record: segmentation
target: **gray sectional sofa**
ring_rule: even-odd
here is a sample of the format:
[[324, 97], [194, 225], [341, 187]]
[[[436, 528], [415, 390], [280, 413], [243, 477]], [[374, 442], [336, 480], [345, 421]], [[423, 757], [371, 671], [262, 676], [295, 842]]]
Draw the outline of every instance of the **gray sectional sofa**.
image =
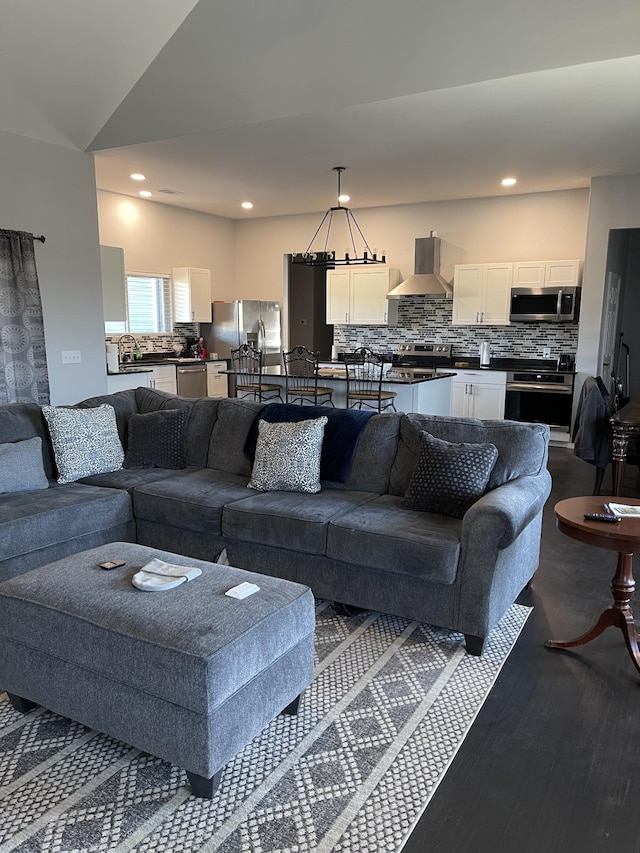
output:
[[[307, 584], [317, 596], [348, 605], [392, 613], [462, 632], [469, 652], [480, 655], [485, 638], [532, 577], [538, 564], [542, 510], [552, 482], [546, 465], [550, 430], [543, 425], [394, 413], [371, 416], [358, 437], [348, 471], [340, 480], [322, 481], [322, 490], [313, 494], [282, 491], [257, 492], [246, 488], [251, 474], [251, 442], [263, 404], [235, 399], [185, 399], [145, 387], [81, 401], [76, 407], [86, 408], [108, 403], [114, 407], [122, 446], [127, 448], [129, 418], [134, 414], [177, 408], [188, 410], [184, 469], [124, 468], [59, 486], [45, 420], [36, 404], [16, 404], [0, 407], [0, 444], [42, 436], [45, 471], [51, 483], [49, 489], [0, 495], [0, 581], [81, 550], [112, 541], [128, 541], [211, 561], [226, 547], [230, 565]], [[451, 442], [491, 442], [499, 451], [485, 494], [460, 518], [405, 508], [403, 500], [416, 465], [422, 431]], [[337, 417], [351, 418], [348, 409]]]

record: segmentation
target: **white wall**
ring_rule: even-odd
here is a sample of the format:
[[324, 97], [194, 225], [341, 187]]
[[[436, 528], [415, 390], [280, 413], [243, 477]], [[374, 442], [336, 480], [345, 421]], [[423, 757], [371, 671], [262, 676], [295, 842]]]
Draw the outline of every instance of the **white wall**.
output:
[[[0, 227], [46, 235], [46, 244], [36, 243], [36, 260], [42, 300], [51, 397], [52, 404], [72, 403], [95, 394], [106, 392], [104, 334], [94, 168], [92, 155], [0, 131]], [[82, 363], [63, 366], [61, 352], [69, 349], [81, 351]]]
[[[584, 258], [589, 197], [587, 188], [569, 191], [516, 195], [493, 198], [428, 203], [353, 211], [371, 248], [386, 250], [388, 265], [399, 268], [405, 277], [413, 272], [415, 238], [427, 236], [434, 229], [442, 240], [441, 273], [450, 281], [453, 277], [453, 266], [458, 263], [477, 262]], [[321, 218], [320, 214], [242, 221], [236, 223], [235, 261], [237, 298], [282, 299], [282, 254], [305, 250]], [[334, 248], [341, 252], [349, 245], [342, 236], [343, 245], [338, 241]]]
[[126, 272], [169, 274], [173, 267], [189, 266], [211, 270], [212, 296], [214, 300], [227, 301], [236, 298], [234, 286], [234, 221], [180, 208], [103, 191], [97, 191], [98, 204], [100, 244], [123, 247]]
[[583, 294], [580, 321], [576, 368], [581, 373], [593, 375], [599, 373], [600, 359], [599, 346], [603, 307], [603, 297], [606, 272], [606, 264], [610, 229], [640, 227], [640, 174], [626, 176], [598, 177], [592, 179], [589, 208], [585, 262], [583, 277]]

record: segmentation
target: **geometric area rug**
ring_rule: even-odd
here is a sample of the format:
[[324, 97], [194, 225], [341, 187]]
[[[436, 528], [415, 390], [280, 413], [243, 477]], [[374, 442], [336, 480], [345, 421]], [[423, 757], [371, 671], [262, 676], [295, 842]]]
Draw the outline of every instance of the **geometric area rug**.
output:
[[0, 693], [0, 853], [104, 853], [181, 853], [219, 851], [226, 853], [339, 853], [398, 853], [454, 757], [500, 671], [531, 610], [514, 604], [488, 638], [482, 658], [466, 655], [461, 634], [369, 610], [354, 616], [339, 616], [326, 600], [317, 602], [315, 682], [304, 692], [297, 716], [280, 715], [223, 770], [220, 786], [212, 801], [191, 797], [183, 770], [41, 708], [24, 716], [13, 710], [5, 693]]

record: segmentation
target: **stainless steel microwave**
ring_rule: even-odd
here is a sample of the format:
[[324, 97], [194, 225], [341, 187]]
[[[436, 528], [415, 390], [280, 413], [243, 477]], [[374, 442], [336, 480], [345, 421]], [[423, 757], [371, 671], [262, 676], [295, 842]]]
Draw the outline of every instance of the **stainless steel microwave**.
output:
[[578, 322], [581, 288], [574, 286], [569, 287], [555, 286], [535, 288], [516, 287], [511, 289], [510, 304], [510, 322]]

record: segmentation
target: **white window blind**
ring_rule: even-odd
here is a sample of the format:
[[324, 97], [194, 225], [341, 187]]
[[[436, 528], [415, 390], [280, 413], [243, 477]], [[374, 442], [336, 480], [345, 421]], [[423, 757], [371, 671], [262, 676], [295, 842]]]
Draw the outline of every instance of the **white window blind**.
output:
[[129, 332], [137, 333], [171, 332], [173, 325], [171, 307], [171, 282], [168, 276], [153, 276], [131, 275], [127, 274], [126, 278], [127, 286], [128, 320]]

